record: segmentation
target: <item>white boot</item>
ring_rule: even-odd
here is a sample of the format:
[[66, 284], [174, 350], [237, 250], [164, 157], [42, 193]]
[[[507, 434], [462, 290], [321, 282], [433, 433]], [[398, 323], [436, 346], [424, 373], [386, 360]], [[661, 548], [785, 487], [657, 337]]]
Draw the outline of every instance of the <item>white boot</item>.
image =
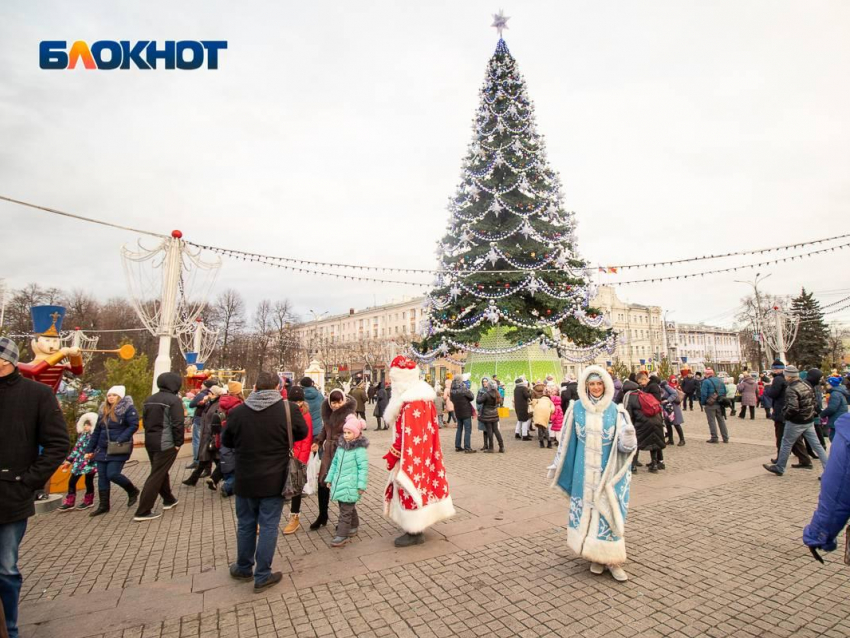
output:
[[606, 566], [602, 564], [598, 563], [592, 562], [590, 568], [591, 573], [596, 575], [600, 575], [604, 573]]
[[628, 576], [622, 566], [616, 565], [609, 565], [608, 568], [613, 578], [619, 582], [624, 582], [628, 580]]

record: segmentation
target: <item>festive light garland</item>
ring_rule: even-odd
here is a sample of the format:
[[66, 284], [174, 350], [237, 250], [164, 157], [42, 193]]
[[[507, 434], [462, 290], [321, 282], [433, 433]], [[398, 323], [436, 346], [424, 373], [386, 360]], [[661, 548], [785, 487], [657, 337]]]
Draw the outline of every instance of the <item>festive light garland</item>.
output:
[[840, 245], [792, 256], [772, 260], [732, 267], [682, 275], [667, 276], [620, 282], [611, 282], [610, 285], [617, 286], [644, 283], [652, 283], [656, 282], [691, 278], [736, 271], [742, 269], [756, 268], [813, 256], [837, 250], [842, 250], [850, 246], [850, 242]]

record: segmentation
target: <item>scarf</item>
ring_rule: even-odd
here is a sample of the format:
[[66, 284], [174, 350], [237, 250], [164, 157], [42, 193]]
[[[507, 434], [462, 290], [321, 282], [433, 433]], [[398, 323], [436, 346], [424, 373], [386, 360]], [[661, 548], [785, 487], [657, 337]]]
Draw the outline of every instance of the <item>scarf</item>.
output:
[[246, 400], [244, 404], [253, 410], [259, 412], [269, 407], [282, 400], [282, 397], [279, 391], [275, 389], [270, 389], [266, 390], [260, 390], [253, 392]]

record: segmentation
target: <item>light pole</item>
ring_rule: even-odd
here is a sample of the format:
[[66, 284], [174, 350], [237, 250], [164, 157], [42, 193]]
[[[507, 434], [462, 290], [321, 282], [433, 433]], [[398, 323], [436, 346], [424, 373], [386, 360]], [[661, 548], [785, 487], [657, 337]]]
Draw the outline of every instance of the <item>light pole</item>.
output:
[[676, 311], [666, 310], [663, 315], [663, 326], [662, 324], [663, 331], [664, 355], [671, 364], [672, 368], [672, 361], [670, 353], [671, 348], [670, 348], [668, 335], [667, 332], [667, 316], [671, 313]]
[[753, 282], [739, 280], [735, 280], [736, 283], [742, 283], [753, 286], [756, 302], [755, 326], [758, 337], [757, 345], [758, 353], [758, 362], [759, 370], [763, 370], [762, 351], [762, 343], [763, 335], [761, 327], [761, 313], [760, 298], [758, 289], [758, 285], [772, 274], [770, 274], [760, 277], [760, 273], [757, 272]]
[[317, 345], [315, 354], [315, 358], [317, 358], [319, 354], [318, 349], [318, 345], [319, 341], [318, 336], [318, 325], [320, 320], [330, 313], [326, 311], [319, 313], [311, 309], [309, 311], [313, 317], [314, 321], [314, 335], [313, 335], [315, 342]]

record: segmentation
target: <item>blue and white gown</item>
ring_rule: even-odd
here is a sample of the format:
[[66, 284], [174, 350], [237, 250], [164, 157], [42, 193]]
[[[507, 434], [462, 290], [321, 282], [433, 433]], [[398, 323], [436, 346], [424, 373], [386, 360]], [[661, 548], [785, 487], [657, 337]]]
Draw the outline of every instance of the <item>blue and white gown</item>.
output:
[[[622, 565], [626, 560], [624, 533], [629, 501], [631, 474], [631, 461], [637, 447], [634, 429], [625, 410], [613, 403], [614, 387], [610, 376], [602, 367], [592, 366], [584, 370], [579, 380], [578, 390], [581, 400], [572, 404], [565, 418], [558, 452], [550, 472], [552, 487], [560, 490], [569, 498], [569, 513], [567, 543], [572, 550], [589, 561], [607, 565]], [[587, 378], [594, 373], [602, 378], [606, 389], [603, 396], [595, 402], [588, 394], [586, 388]]]

